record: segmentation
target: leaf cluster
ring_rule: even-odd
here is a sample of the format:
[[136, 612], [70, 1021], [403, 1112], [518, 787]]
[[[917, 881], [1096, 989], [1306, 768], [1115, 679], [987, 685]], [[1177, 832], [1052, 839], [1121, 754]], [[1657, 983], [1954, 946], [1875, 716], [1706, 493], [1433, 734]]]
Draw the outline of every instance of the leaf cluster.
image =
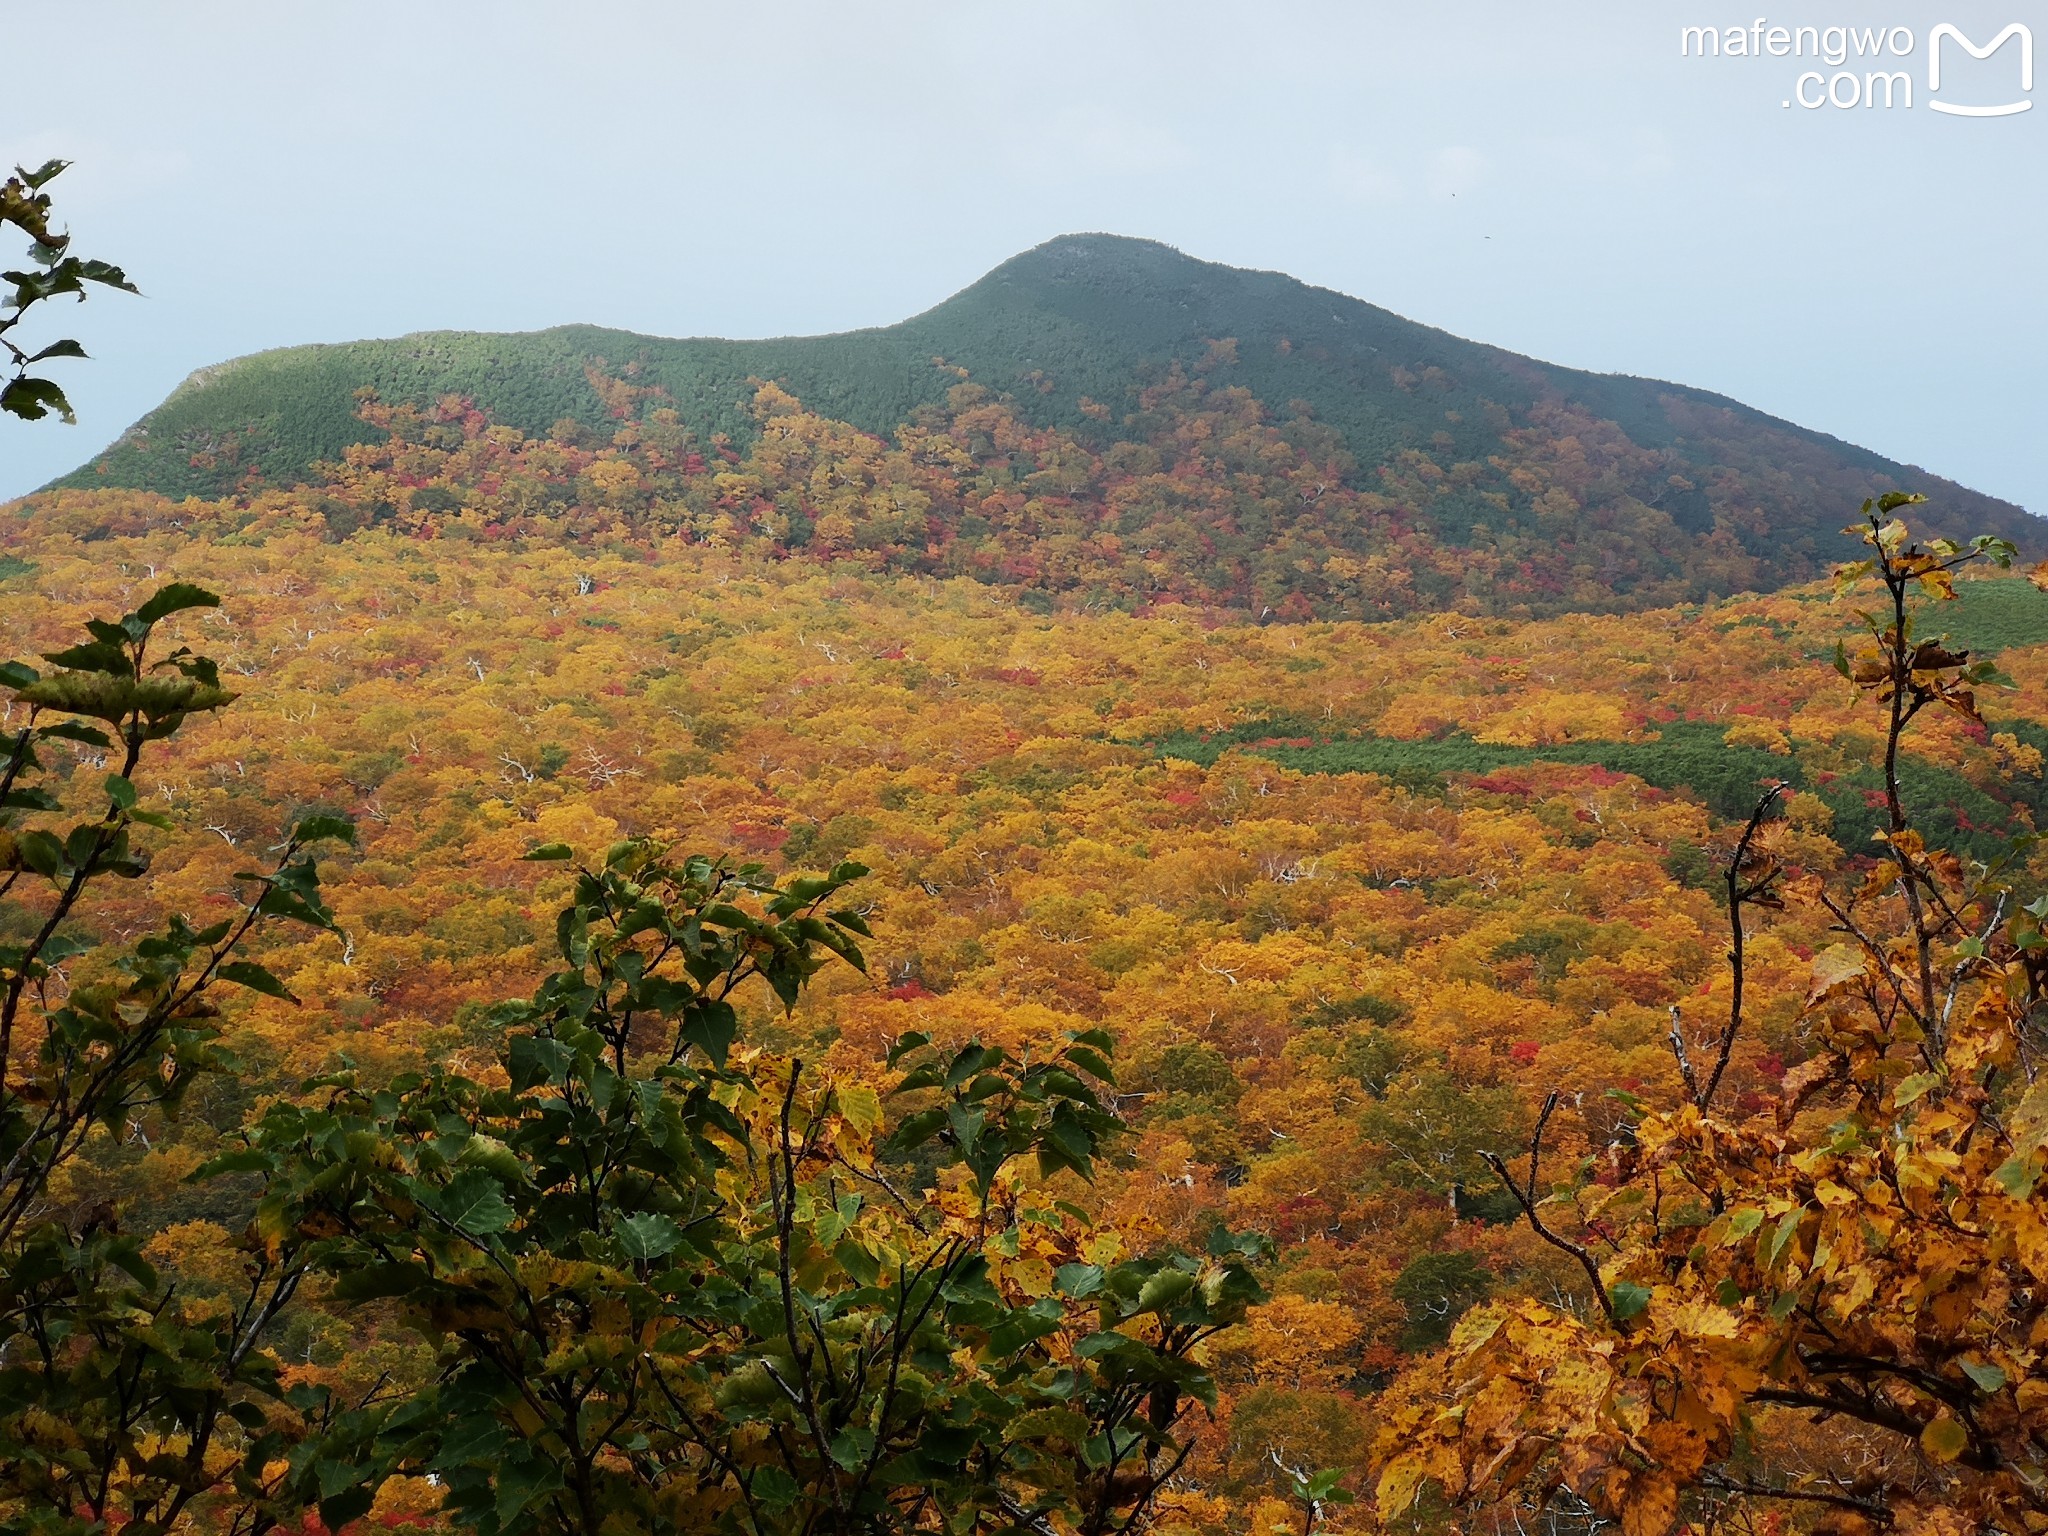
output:
[[[922, 1038], [900, 1041], [886, 1101], [919, 1104], [890, 1126], [877, 1088], [747, 1045], [741, 1011], [752, 983], [787, 1008], [832, 955], [859, 967], [865, 924], [840, 902], [859, 865], [780, 885], [720, 862], [634, 839], [578, 873], [556, 930], [562, 965], [525, 1001], [501, 1008], [499, 1072], [475, 1078], [444, 1068], [372, 1090], [343, 1075], [270, 1112], [210, 1171], [260, 1173], [267, 1191], [256, 1227], [275, 1252], [301, 1242], [345, 1303], [393, 1305], [439, 1353], [436, 1381], [305, 1444], [293, 1458], [293, 1485], [332, 1527], [363, 1513], [391, 1475], [431, 1475], [445, 1487], [451, 1517], [486, 1536], [629, 1530], [1017, 1529], [1057, 1515], [1090, 1532], [1124, 1528], [1188, 1452], [1182, 1409], [1214, 1398], [1194, 1349], [1258, 1298], [1259, 1241], [1220, 1234], [1208, 1254], [1112, 1259], [1074, 1208], [1011, 1188], [1012, 1164], [1035, 1158], [1040, 1175], [1087, 1174], [1113, 1127], [1097, 1088], [1111, 1077], [1107, 1037], [1076, 1037], [1053, 1060], [1021, 1063], [972, 1041], [948, 1056]], [[916, 1202], [890, 1182], [884, 1160], [933, 1141], [966, 1185]]]
[[[1796, 906], [1826, 914], [1839, 942], [1816, 957], [1802, 1022], [1809, 1056], [1786, 1073], [1775, 1103], [1730, 1113], [1715, 1100], [1722, 1073], [1699, 1071], [1676, 1009], [1670, 1039], [1686, 1092], [1674, 1110], [1633, 1107], [1623, 1177], [1595, 1185], [1586, 1169], [1554, 1187], [1541, 1183], [1542, 1117], [1522, 1179], [1493, 1158], [1537, 1233], [1581, 1262], [1593, 1304], [1568, 1311], [1529, 1300], [1477, 1307], [1461, 1320], [1444, 1355], [1412, 1372], [1389, 1398], [1379, 1492], [1383, 1515], [1407, 1508], [1427, 1483], [1469, 1503], [1522, 1491], [1586, 1502], [1634, 1536], [1656, 1536], [1733, 1503], [1825, 1508], [1848, 1529], [2025, 1531], [2048, 1519], [2048, 1397], [2040, 1389], [2048, 1331], [2048, 1088], [2037, 1069], [2044, 986], [2042, 901], [2014, 910], [2014, 871], [2036, 839], [2022, 836], [2004, 858], [1973, 867], [1925, 843], [1909, 817], [1896, 768], [1900, 743], [1916, 714], [1937, 705], [1979, 724], [1974, 689], [1996, 678], [1959, 648], [1916, 636], [1912, 594], [1950, 601], [1958, 566], [2012, 558], [2002, 540], [1917, 545], [1892, 513], [1916, 499], [1898, 494], [1867, 505], [1861, 533], [1873, 556], [1844, 572], [1844, 587], [1875, 577], [1889, 610], [1864, 617], [1873, 645], [1842, 669], [1886, 716], [1883, 857], [1847, 887], [1779, 867], [1761, 804], [1728, 870], [1732, 1012], [1716, 1045], [1721, 1064], [1743, 1023], [1744, 907]], [[1773, 1423], [1855, 1426], [1896, 1448], [1883, 1472], [1851, 1474], [1821, 1459], [1787, 1478], [1757, 1475]]]
[[[128, 944], [93, 939], [94, 897], [108, 879], [134, 879], [149, 867], [135, 831], [169, 824], [141, 806], [133, 779], [146, 747], [175, 735], [190, 716], [228, 703], [213, 662], [182, 647], [152, 659], [159, 626], [177, 613], [218, 605], [212, 592], [172, 583], [117, 621], [92, 621], [86, 642], [44, 655], [49, 673], [13, 661], [0, 668], [18, 723], [0, 751], [0, 1228], [0, 1529], [58, 1533], [117, 1519], [134, 1532], [164, 1531], [228, 1487], [256, 1510], [270, 1498], [263, 1470], [280, 1441], [269, 1416], [279, 1397], [274, 1363], [257, 1348], [263, 1331], [295, 1292], [303, 1271], [289, 1252], [249, 1252], [242, 1289], [222, 1306], [197, 1309], [151, 1266], [108, 1202], [68, 1212], [56, 1188], [92, 1147], [175, 1111], [200, 1077], [227, 1068], [211, 991], [223, 982], [280, 997], [288, 994], [273, 973], [236, 953], [268, 918], [331, 927], [310, 848], [354, 835], [340, 818], [306, 817], [283, 842], [273, 868], [242, 874], [243, 900], [235, 914], [198, 928], [180, 914]], [[57, 753], [119, 767], [98, 778], [98, 809], [70, 819]]]
[[67, 295], [83, 301], [91, 284], [134, 293], [139, 291], [118, 266], [69, 254], [70, 235], [51, 229], [51, 197], [43, 188], [66, 168], [67, 162], [52, 159], [33, 171], [20, 167], [0, 185], [0, 224], [11, 225], [30, 239], [27, 266], [0, 272], [0, 279], [13, 289], [0, 303], [0, 345], [11, 362], [13, 376], [0, 385], [0, 410], [34, 421], [56, 411], [67, 424], [77, 420], [61, 385], [28, 371], [45, 361], [88, 356], [76, 339], [59, 339], [30, 352], [10, 336], [36, 305]]

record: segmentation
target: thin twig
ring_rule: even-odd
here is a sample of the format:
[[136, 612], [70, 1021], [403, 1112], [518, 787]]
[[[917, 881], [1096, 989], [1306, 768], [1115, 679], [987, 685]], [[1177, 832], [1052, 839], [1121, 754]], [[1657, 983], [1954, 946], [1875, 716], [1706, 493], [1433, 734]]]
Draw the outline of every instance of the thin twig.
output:
[[1744, 884], [1743, 873], [1755, 836], [1786, 787], [1784, 783], [1774, 784], [1759, 801], [1730, 860], [1725, 877], [1732, 937], [1729, 958], [1731, 974], [1731, 995], [1729, 1019], [1718, 1045], [1715, 1066], [1705, 1085], [1695, 1097], [1696, 1106], [1703, 1114], [1709, 1109], [1728, 1066], [1741, 1023], [1745, 986], [1745, 931], [1742, 919], [1742, 906], [1767, 892], [1775, 873], [1774, 868], [1752, 883]]
[[1553, 1089], [1547, 1096], [1533, 1131], [1529, 1150], [1530, 1164], [1526, 1189], [1515, 1181], [1502, 1158], [1491, 1152], [1480, 1153], [1482, 1158], [1506, 1186], [1517, 1202], [1534, 1232], [1546, 1242], [1573, 1257], [1588, 1275], [1595, 1296], [1611, 1324], [1621, 1326], [1597, 1263], [1588, 1249], [1563, 1237], [1548, 1226], [1538, 1212], [1535, 1195], [1538, 1186], [1543, 1137], [1549, 1120], [1560, 1100], [1560, 1094]]

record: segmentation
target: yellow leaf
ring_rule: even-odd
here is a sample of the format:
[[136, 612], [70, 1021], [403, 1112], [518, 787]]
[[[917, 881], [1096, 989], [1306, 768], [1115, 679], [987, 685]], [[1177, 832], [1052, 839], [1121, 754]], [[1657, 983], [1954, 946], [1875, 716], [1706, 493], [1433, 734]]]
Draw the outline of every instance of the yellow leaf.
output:
[[1968, 1446], [1968, 1433], [1959, 1421], [1945, 1411], [1924, 1428], [1920, 1437], [1921, 1446], [1930, 1456], [1943, 1463], [1953, 1462]]
[[1045, 1259], [1037, 1257], [1027, 1257], [1005, 1267], [1005, 1274], [1026, 1295], [1036, 1299], [1052, 1294], [1054, 1274], [1052, 1265]]
[[1739, 1320], [1732, 1311], [1700, 1298], [1694, 1298], [1686, 1301], [1672, 1311], [1668, 1320], [1673, 1333], [1694, 1338], [1733, 1339], [1738, 1332]]
[[1864, 956], [1860, 949], [1847, 944], [1837, 944], [1816, 955], [1812, 963], [1812, 980], [1807, 1001], [1812, 1006], [1839, 992], [1850, 989], [1866, 975], [1867, 969]]
[[1495, 1308], [1481, 1307], [1471, 1309], [1453, 1327], [1449, 1342], [1452, 1349], [1460, 1353], [1470, 1353], [1484, 1346], [1499, 1330], [1508, 1317], [1506, 1313]]
[[1620, 1516], [1625, 1536], [1666, 1536], [1677, 1519], [1677, 1491], [1671, 1482], [1660, 1478], [1636, 1477], [1622, 1501]]
[[861, 1085], [841, 1088], [838, 1094], [839, 1107], [847, 1123], [863, 1137], [871, 1137], [881, 1125], [883, 1116], [878, 1094], [872, 1087]]
[[1404, 1458], [1390, 1463], [1383, 1473], [1377, 1485], [1376, 1500], [1380, 1513], [1385, 1517], [1405, 1512], [1414, 1502], [1425, 1479], [1424, 1471], [1410, 1459]]

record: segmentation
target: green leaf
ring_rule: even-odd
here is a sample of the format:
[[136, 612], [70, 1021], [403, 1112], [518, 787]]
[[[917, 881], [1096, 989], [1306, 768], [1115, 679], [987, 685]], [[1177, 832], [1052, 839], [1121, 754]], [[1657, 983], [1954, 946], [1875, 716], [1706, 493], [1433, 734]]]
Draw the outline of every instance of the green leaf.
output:
[[946, 1126], [949, 1117], [944, 1109], [933, 1108], [908, 1116], [885, 1143], [885, 1152], [896, 1156], [911, 1150], [922, 1144]]
[[875, 1285], [881, 1272], [880, 1261], [851, 1237], [840, 1241], [833, 1250], [833, 1258], [857, 1284], [864, 1287]]
[[[891, 1068], [895, 1067], [903, 1057], [930, 1044], [929, 1036], [917, 1031], [908, 1031], [891, 1045], [886, 1057], [886, 1065]], [[2041, 899], [2043, 910], [2041, 915], [2048, 916], [2048, 896]]]
[[1760, 1227], [1764, 1218], [1764, 1212], [1756, 1208], [1745, 1208], [1729, 1213], [1724, 1243], [1732, 1244], [1752, 1236]]
[[100, 260], [84, 259], [76, 263], [76, 274], [84, 280], [117, 288], [132, 293], [140, 293], [139, 289], [128, 279], [124, 271], [118, 266]]
[[266, 881], [266, 885], [254, 909], [261, 915], [282, 917], [324, 930], [333, 929], [333, 916], [320, 900], [317, 870], [311, 861], [303, 860], [287, 864], [267, 878], [253, 873], [236, 877]]
[[[345, 1528], [369, 1512], [374, 1503], [376, 1490], [365, 1483], [349, 1488], [330, 1497], [321, 1498], [318, 1506], [322, 1524], [329, 1530], [337, 1531]], [[351, 1466], [347, 1470], [352, 1477], [361, 1475]]]
[[1086, 1415], [1067, 1407], [1043, 1407], [1021, 1413], [1005, 1427], [1003, 1437], [1007, 1443], [1029, 1442], [1051, 1439], [1062, 1440], [1073, 1446], [1080, 1446], [1088, 1440], [1092, 1426]]
[[463, 1172], [429, 1199], [431, 1207], [453, 1226], [471, 1236], [486, 1236], [507, 1230], [516, 1215], [504, 1198], [500, 1183], [483, 1169], [471, 1169]]
[[1061, 1325], [1063, 1309], [1055, 1299], [1047, 1298], [1027, 1308], [1015, 1309], [989, 1330], [981, 1353], [990, 1360], [1005, 1360], [1013, 1357], [1027, 1345], [1057, 1331]]
[[[100, 673], [131, 679], [134, 671], [132, 658], [123, 645], [105, 640], [97, 640], [50, 653], [43, 653], [43, 659], [69, 670]], [[53, 678], [46, 680], [48, 684], [56, 684], [67, 680]]]
[[146, 1289], [154, 1289], [159, 1283], [158, 1273], [139, 1252], [133, 1239], [117, 1239], [104, 1249], [108, 1262], [128, 1275], [140, 1286]]
[[349, 816], [330, 813], [313, 813], [300, 818], [293, 830], [293, 839], [301, 845], [321, 841], [337, 841], [353, 846], [356, 840], [356, 825]]
[[62, 389], [52, 381], [33, 377], [17, 377], [0, 388], [0, 410], [28, 420], [41, 420], [53, 410], [68, 424], [76, 425], [76, 417]]
[[954, 1058], [945, 1073], [944, 1086], [949, 1089], [955, 1089], [982, 1070], [998, 1065], [1003, 1057], [1000, 1049], [984, 1047], [978, 1039], [969, 1041]]
[[55, 879], [63, 865], [63, 847], [53, 835], [40, 829], [21, 832], [16, 839], [16, 853], [23, 865], [46, 878]]
[[1900, 1083], [1895, 1091], [1895, 1105], [1900, 1108], [1908, 1106], [1942, 1083], [1943, 1079], [1939, 1073], [1916, 1073], [1909, 1076]]
[[1648, 1288], [1628, 1282], [1619, 1282], [1610, 1287], [1609, 1296], [1616, 1321], [1626, 1322], [1642, 1314], [1647, 1308], [1652, 1298], [1652, 1291]]
[[2003, 1369], [1994, 1364], [1963, 1360], [1958, 1362], [1965, 1375], [1985, 1394], [1992, 1394], [2001, 1390], [2007, 1382], [2007, 1376]]
[[1114, 1071], [1106, 1057], [1084, 1046], [1069, 1047], [1065, 1055], [1069, 1061], [1100, 1081], [1111, 1084], [1115, 1082]]
[[722, 1067], [738, 1029], [738, 1016], [731, 1004], [721, 1001], [705, 999], [697, 1001], [686, 1009], [680, 1028], [682, 1038], [698, 1047], [714, 1065]]
[[682, 1242], [682, 1231], [674, 1221], [664, 1215], [645, 1213], [623, 1219], [618, 1226], [621, 1244], [629, 1256], [636, 1261], [649, 1261], [663, 1257], [675, 1250]]
[[216, 594], [190, 583], [174, 582], [160, 589], [136, 610], [135, 617], [146, 625], [152, 625], [174, 613], [197, 608], [218, 608], [222, 599]]
[[2033, 1156], [2029, 1154], [2010, 1157], [1993, 1172], [1992, 1177], [2014, 1200], [2024, 1200], [2029, 1197], [2037, 1180], [2033, 1165]]
[[1162, 1310], [1172, 1306], [1194, 1288], [1195, 1276], [1179, 1269], [1165, 1269], [1149, 1278], [1140, 1290], [1137, 1302], [1139, 1312]]
[[1793, 1208], [1783, 1216], [1769, 1238], [1763, 1243], [1762, 1266], [1767, 1271], [1775, 1266], [1795, 1236], [1804, 1216], [1803, 1208]]
[[111, 748], [111, 742], [105, 733], [78, 720], [65, 720], [41, 727], [40, 734], [45, 737], [68, 740], [104, 749]]
[[566, 861], [573, 858], [573, 851], [568, 844], [560, 842], [551, 842], [530, 847], [520, 858], [527, 861]]
[[874, 936], [870, 927], [860, 913], [849, 909], [834, 910], [827, 913], [828, 918], [838, 925], [862, 936], [871, 938]]
[[54, 966], [76, 956], [90, 952], [95, 947], [91, 941], [76, 933], [59, 933], [43, 945], [36, 959], [44, 966]]
[[771, 1509], [784, 1509], [794, 1505], [802, 1492], [795, 1479], [780, 1466], [769, 1464], [760, 1467], [752, 1473], [751, 1490], [754, 1500]]
[[221, 979], [269, 996], [295, 1003], [299, 1001], [272, 972], [260, 964], [244, 961], [231, 961], [221, 965], [216, 973]]
[[105, 777], [104, 788], [111, 802], [123, 810], [134, 810], [138, 797], [134, 785], [122, 775], [110, 773]]
[[833, 1461], [846, 1471], [856, 1471], [867, 1461], [874, 1449], [875, 1437], [872, 1430], [856, 1425], [842, 1430], [832, 1441], [829, 1448]]
[[[1346, 1474], [1343, 1468], [1330, 1468], [1317, 1473], [1301, 1485], [1303, 1495], [1313, 1501], [1349, 1502], [1349, 1496], [1340, 1494], [1338, 1486]], [[1333, 1499], [1332, 1494], [1339, 1494], [1339, 1498]]]

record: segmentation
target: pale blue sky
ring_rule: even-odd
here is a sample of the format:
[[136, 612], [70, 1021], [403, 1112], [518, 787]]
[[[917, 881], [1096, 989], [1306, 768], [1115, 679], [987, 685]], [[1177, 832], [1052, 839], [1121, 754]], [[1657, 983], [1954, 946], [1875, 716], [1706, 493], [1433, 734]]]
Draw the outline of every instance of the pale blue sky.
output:
[[[1231, 3], [997, 0], [702, 4], [186, 1], [45, 6], [12, 14], [0, 156], [77, 161], [55, 189], [82, 251], [125, 263], [148, 297], [107, 296], [60, 317], [95, 355], [64, 370], [82, 425], [0, 428], [0, 496], [25, 490], [85, 459], [199, 365], [267, 347], [445, 327], [521, 329], [580, 320], [670, 335], [803, 333], [890, 322], [935, 303], [1010, 254], [1064, 231], [1104, 230], [1163, 239], [1201, 257], [1290, 272], [1453, 331], [1568, 365], [1659, 376], [1713, 389], [2048, 512], [2047, 78], [2024, 115], [1975, 121], [1926, 110], [1926, 34], [1947, 20], [1981, 41], [2019, 20], [2048, 48], [2048, 6], [2033, 0], [1736, 8], [1706, 3]], [[1809, 59], [1679, 57], [1680, 25], [1750, 26], [1761, 12], [1769, 25], [1883, 24], [1913, 29], [1914, 110], [1781, 107]], [[2018, 96], [2017, 45], [1982, 65], [1950, 51], [1941, 96], [1981, 103]]]

